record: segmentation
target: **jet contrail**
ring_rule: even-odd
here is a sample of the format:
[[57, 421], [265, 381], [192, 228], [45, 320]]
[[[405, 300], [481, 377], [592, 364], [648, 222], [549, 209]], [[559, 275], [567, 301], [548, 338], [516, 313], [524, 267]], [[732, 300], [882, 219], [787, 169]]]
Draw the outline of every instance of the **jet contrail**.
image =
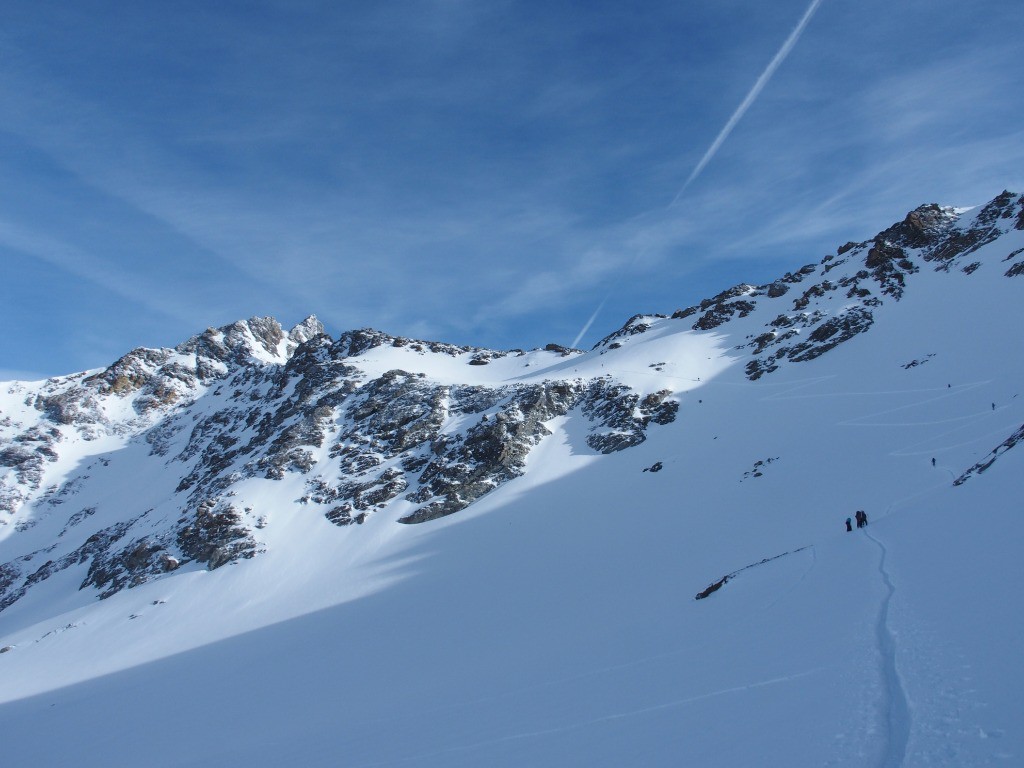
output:
[[[689, 186], [700, 174], [721, 147], [736, 125], [760, 94], [778, 68], [789, 54], [799, 39], [822, 0], [812, 0], [800, 20], [756, 81], [744, 99], [726, 123], [702, 157], [668, 207], [670, 209], [675, 206]], [[611, 296], [610, 291], [601, 302], [580, 331], [571, 346], [575, 348], [592, 325]], [[639, 254], [634, 254], [629, 266], [636, 262]]]
[[611, 293], [609, 292], [595, 310], [569, 347], [575, 349], [579, 343], [596, 319], [610, 297]]
[[680, 190], [670, 204], [670, 208], [675, 205], [691, 183], [696, 179], [721, 147], [736, 125], [753, 103], [776, 71], [794, 47], [822, 0], [812, 0], [802, 17], [739, 106], [734, 112], [695, 167]]

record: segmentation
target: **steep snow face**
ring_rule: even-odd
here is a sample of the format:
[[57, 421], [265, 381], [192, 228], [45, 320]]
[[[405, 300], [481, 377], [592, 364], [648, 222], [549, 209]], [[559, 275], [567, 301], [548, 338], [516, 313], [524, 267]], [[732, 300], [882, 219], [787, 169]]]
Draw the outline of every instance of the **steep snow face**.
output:
[[[1019, 354], [1024, 218], [1022, 198], [1007, 193], [978, 210], [921, 207], [888, 230], [764, 286], [742, 285], [674, 315], [637, 316], [589, 352], [560, 349], [503, 352], [400, 339], [364, 329], [330, 340], [309, 322], [287, 334], [266, 320], [202, 334], [174, 350], [136, 350], [106, 371], [0, 388], [6, 516], [1, 535], [0, 734], [12, 763], [108, 765], [387, 765], [759, 765], [896, 765], [1013, 765], [1024, 752], [1019, 591], [1020, 489], [1024, 362]], [[866, 509], [869, 527], [846, 534], [844, 520]]]

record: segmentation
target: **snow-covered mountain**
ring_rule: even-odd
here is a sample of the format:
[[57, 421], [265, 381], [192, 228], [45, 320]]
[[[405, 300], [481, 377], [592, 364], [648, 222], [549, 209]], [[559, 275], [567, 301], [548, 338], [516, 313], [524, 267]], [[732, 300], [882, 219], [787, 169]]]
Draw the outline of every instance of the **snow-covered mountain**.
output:
[[[352, 330], [332, 340], [313, 316], [287, 332], [272, 318], [255, 318], [197, 335], [173, 349], [136, 349], [104, 370], [0, 386], [0, 741], [16, 765], [449, 765], [1010, 765], [1024, 759], [1022, 670], [1020, 474], [1024, 460], [1021, 344], [1024, 257], [1024, 197], [1007, 193], [969, 211], [924, 205], [869, 241], [852, 243], [767, 285], [739, 285], [686, 310], [634, 317], [590, 350], [493, 351]], [[862, 508], [869, 527], [847, 534], [845, 520]]]

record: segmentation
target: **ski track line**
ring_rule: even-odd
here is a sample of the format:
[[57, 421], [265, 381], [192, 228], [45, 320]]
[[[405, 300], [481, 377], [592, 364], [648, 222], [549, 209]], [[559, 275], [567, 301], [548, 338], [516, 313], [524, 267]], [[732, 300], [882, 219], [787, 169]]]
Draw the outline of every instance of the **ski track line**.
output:
[[483, 747], [521, 740], [536, 738], [586, 728], [591, 726], [648, 714], [734, 693], [743, 692], [788, 682], [815, 674], [825, 669], [825, 666], [790, 675], [782, 676], [745, 685], [733, 687], [619, 713], [613, 713], [587, 720], [551, 728], [509, 734], [501, 737], [473, 743], [453, 746], [430, 753], [408, 756], [385, 761], [362, 764], [359, 768], [368, 768], [414, 762], [453, 753], [469, 751]]
[[[991, 383], [991, 380], [969, 384], [961, 385], [954, 389], [938, 390], [942, 394], [904, 405], [898, 406], [840, 422], [841, 425], [887, 426], [887, 424], [864, 423], [866, 419], [872, 419], [877, 417], [908, 410], [939, 401], [944, 400]], [[978, 413], [974, 413], [952, 419], [942, 420], [935, 422], [908, 422], [912, 425], [940, 424], [970, 418], [975, 418], [990, 411], [983, 410]], [[880, 394], [891, 395], [916, 393], [915, 389], [906, 391], [880, 392], [873, 394]]]
[[861, 417], [836, 423], [839, 426], [868, 427], [909, 427], [936, 426], [968, 421], [972, 423], [976, 422], [980, 416], [987, 415], [989, 411], [980, 411], [946, 419], [939, 420], [917, 421], [882, 422], [869, 422], [862, 419], [872, 417]]
[[[901, 457], [908, 457], [926, 455], [935, 455], [952, 450], [969, 446], [980, 442], [989, 440], [993, 437], [1006, 435], [1009, 429], [1011, 433], [1020, 426], [1015, 422], [1006, 426], [995, 429], [962, 442], [937, 446], [936, 444], [940, 439], [965, 430], [973, 426], [973, 424], [967, 424], [945, 432], [938, 434], [896, 450], [889, 453], [890, 456]], [[921, 446], [927, 446], [921, 450], [914, 450]]]
[[[919, 491], [891, 502], [886, 508], [884, 512], [879, 515], [877, 519], [883, 519], [898, 510], [907, 507], [909, 503], [942, 490], [949, 489], [952, 485], [943, 480], [942, 482], [928, 486]], [[955, 480], [956, 475], [950, 469], [946, 469]]]
[[[812, 544], [802, 549], [809, 549], [811, 554], [811, 563], [803, 572], [798, 580], [792, 584], [780, 594], [771, 602], [764, 606], [758, 613], [763, 613], [769, 610], [795, 590], [804, 582], [809, 574], [813, 571], [817, 564], [817, 558], [815, 546]], [[802, 550], [795, 550], [793, 554]]]
[[881, 662], [881, 672], [885, 695], [884, 712], [886, 731], [886, 742], [881, 764], [882, 768], [900, 768], [905, 762], [911, 726], [911, 717], [905, 690], [896, 665], [896, 637], [889, 624], [889, 616], [891, 600], [895, 592], [895, 587], [886, 568], [887, 550], [883, 543], [865, 530], [865, 535], [878, 546], [880, 553], [878, 569], [888, 592], [881, 604], [876, 625], [876, 633]]
[[793, 394], [799, 391], [812, 387], [816, 384], [836, 378], [834, 374], [789, 384], [779, 384], [775, 386], [786, 387], [783, 391], [761, 397], [762, 401], [820, 399], [843, 397], [867, 397], [901, 395], [941, 393], [909, 405], [903, 405], [880, 412], [876, 415], [897, 411], [964, 393], [991, 383], [991, 380], [965, 383], [951, 388], [934, 387], [888, 390], [816, 392], [817, 393]]
[[[597, 668], [560, 678], [548, 680], [542, 683], [535, 684], [439, 706], [433, 708], [432, 712], [451, 712], [493, 702], [516, 697], [550, 688], [559, 687], [608, 674], [683, 655], [698, 652], [714, 642], [714, 639], [693, 643], [667, 651], [621, 663]], [[361, 725], [393, 720], [393, 714], [360, 720]]]

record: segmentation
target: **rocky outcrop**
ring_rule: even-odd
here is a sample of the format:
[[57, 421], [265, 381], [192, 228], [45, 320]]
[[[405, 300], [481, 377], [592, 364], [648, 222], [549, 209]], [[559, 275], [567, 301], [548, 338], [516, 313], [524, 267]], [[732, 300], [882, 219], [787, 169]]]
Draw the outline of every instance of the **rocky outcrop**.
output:
[[795, 345], [788, 350], [788, 359], [794, 362], [800, 362], [812, 360], [855, 336], [868, 330], [873, 323], [873, 315], [869, 309], [862, 307], [852, 307], [837, 316], [830, 318], [821, 323], [807, 336], [807, 340]]
[[[966, 257], [1012, 228], [1024, 228], [1024, 197], [1006, 191], [978, 211], [968, 214], [933, 204], [920, 206], [867, 242], [848, 242], [816, 264], [809, 264], [765, 285], [741, 284], [672, 314], [671, 319], [685, 321], [693, 331], [729, 330], [737, 322], [771, 306], [771, 318], [760, 331], [749, 334], [737, 349], [750, 351], [745, 366], [748, 379], [755, 380], [778, 369], [782, 364], [808, 362], [872, 328], [875, 312], [884, 302], [901, 300], [913, 276], [929, 266], [944, 272], [956, 267], [969, 276], [983, 265], [977, 261], [968, 261]], [[628, 338], [647, 332], [658, 315], [635, 315], [619, 330], [598, 342], [594, 348], [610, 351], [622, 346]], [[1004, 260], [1020, 259], [1004, 271], [1008, 278], [1024, 274], [1024, 251], [1018, 249]]]
[[[256, 545], [239, 511], [229, 504], [211, 498], [200, 504], [194, 515], [179, 519], [179, 527], [176, 532], [175, 542], [186, 561], [194, 560], [205, 564], [212, 570], [240, 558], [251, 558], [256, 552]], [[161, 552], [158, 548], [153, 550], [153, 555]]]
[[421, 504], [416, 510], [402, 517], [399, 522], [419, 523], [445, 516], [464, 509], [476, 500], [508, 481], [522, 474], [529, 451], [550, 433], [544, 422], [567, 413], [579, 401], [583, 388], [579, 383], [559, 382], [516, 388], [504, 399], [498, 412], [492, 415], [485, 414], [462, 435], [444, 436], [432, 442], [431, 451], [433, 455], [419, 475], [419, 489], [406, 497]]
[[160, 540], [144, 538], [133, 540], [123, 547], [116, 549], [108, 545], [112, 542], [104, 542], [107, 546], [94, 548], [86, 577], [82, 584], [82, 588], [92, 586], [98, 590], [101, 599], [111, 596], [122, 589], [138, 585], [158, 576], [176, 570], [179, 566], [181, 561], [167, 551], [166, 544]]
[[0, 478], [0, 521], [3, 521], [3, 516], [13, 514], [19, 507], [33, 492], [38, 491], [43, 479], [45, 466], [49, 463], [53, 463], [58, 460], [57, 445], [63, 439], [60, 430], [51, 425], [36, 425], [15, 436], [8, 445], [0, 447], [0, 467], [12, 470]]
[[960, 486], [972, 477], [982, 474], [992, 466], [1001, 455], [1013, 448], [1024, 440], [1024, 425], [1020, 426], [1017, 430], [995, 448], [984, 458], [962, 473], [954, 482], [954, 486]]
[[926, 261], [939, 262], [938, 268], [947, 270], [963, 257], [972, 253], [982, 246], [994, 240], [1004, 231], [1015, 224], [1015, 217], [1024, 213], [1024, 201], [1018, 195], [1004, 191], [980, 210], [967, 227], [949, 226], [942, 230], [936, 230], [934, 236], [920, 246], [924, 250], [923, 257]]
[[662, 390], [642, 398], [627, 387], [604, 380], [600, 380], [590, 387], [583, 401], [582, 411], [592, 422], [597, 421], [586, 441], [591, 448], [601, 453], [607, 454], [636, 446], [644, 442], [649, 424], [668, 424], [675, 420], [679, 403], [671, 398], [672, 393], [668, 390]]
[[[957, 265], [968, 276], [982, 265], [978, 262], [964, 263], [964, 258], [1015, 225], [1020, 211], [1024, 211], [1024, 198], [1011, 193], [1003, 193], [973, 216], [965, 218], [952, 209], [933, 205], [921, 206], [868, 242], [847, 244], [821, 262], [820, 271], [823, 276], [845, 266], [846, 275], [833, 279], [822, 279], [812, 284], [793, 302], [792, 313], [780, 314], [766, 326], [766, 330], [741, 347], [752, 349], [752, 359], [746, 363], [746, 375], [752, 380], [777, 370], [783, 361], [807, 362], [870, 329], [874, 321], [874, 311], [886, 300], [900, 301], [913, 276], [926, 264], [935, 264], [935, 269], [947, 271]], [[830, 312], [823, 310], [823, 300], [840, 294], [850, 303]], [[1011, 269], [1006, 272], [1008, 277], [1024, 271]]]
[[[614, 349], [621, 346], [620, 340], [631, 336], [645, 333], [650, 327], [651, 321], [665, 317], [665, 315], [646, 315], [638, 314], [633, 316], [619, 329], [601, 340], [594, 345], [593, 350], [602, 347], [609, 349]], [[573, 351], [559, 347], [558, 349], [567, 353]]]
[[[152, 510], [148, 510], [129, 519], [98, 530], [86, 537], [82, 544], [62, 556], [46, 560], [37, 567], [34, 563], [55, 549], [55, 545], [0, 565], [0, 611], [19, 600], [32, 586], [74, 566], [88, 566], [80, 588], [95, 587], [101, 599], [175, 570], [191, 561], [200, 562], [212, 570], [227, 563], [256, 554], [257, 546], [239, 512], [229, 505], [209, 499], [193, 513], [182, 516], [173, 527], [156, 534], [140, 534], [133, 537], [132, 532], [147, 527], [145, 523]], [[91, 509], [77, 514], [78, 520], [69, 522], [62, 535], [96, 511]]]

